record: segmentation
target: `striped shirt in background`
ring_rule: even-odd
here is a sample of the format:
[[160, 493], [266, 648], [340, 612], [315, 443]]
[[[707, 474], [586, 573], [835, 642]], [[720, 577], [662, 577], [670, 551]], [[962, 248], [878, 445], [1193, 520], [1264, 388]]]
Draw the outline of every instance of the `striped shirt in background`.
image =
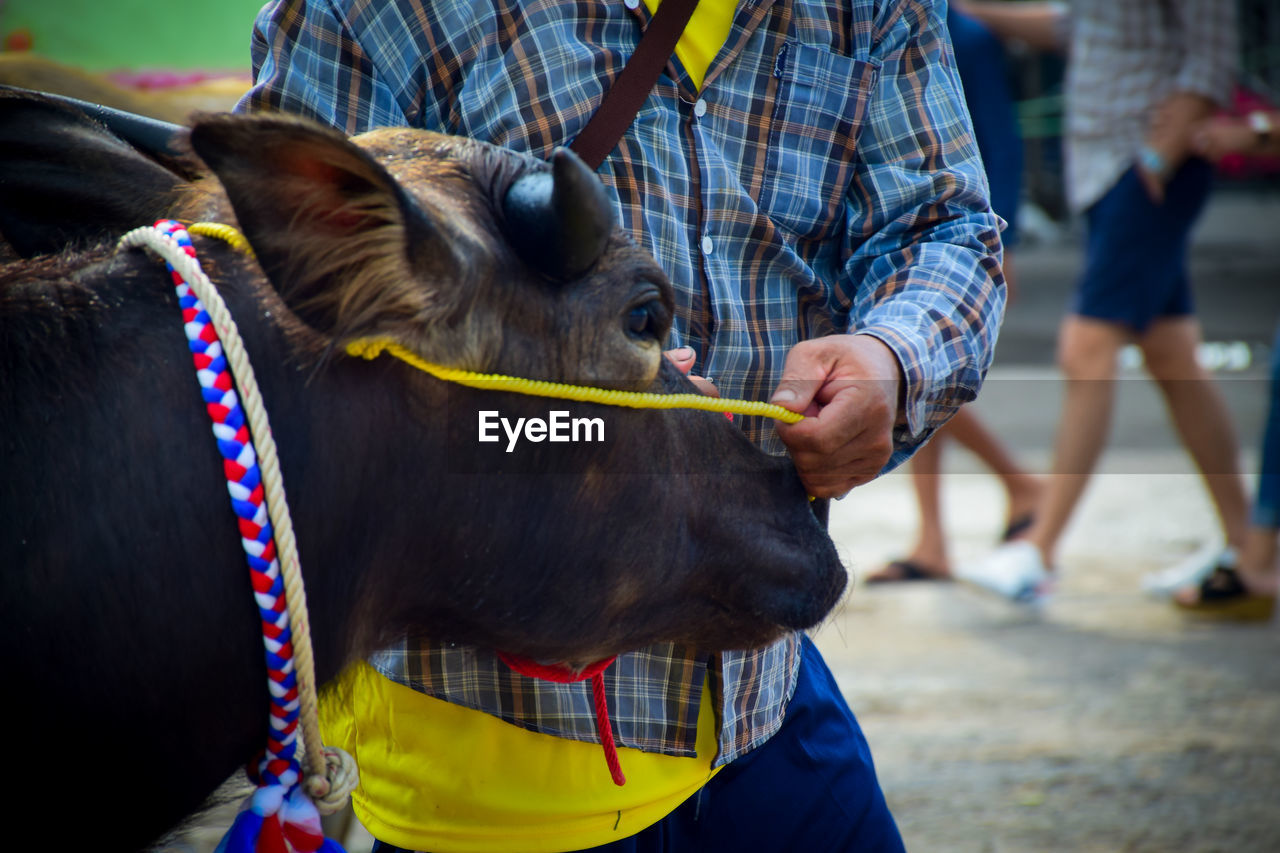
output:
[[1067, 114], [1066, 137], [1068, 201], [1074, 210], [1083, 211], [1101, 198], [1134, 163], [1148, 133], [1155, 106], [1175, 92], [1196, 93], [1224, 105], [1230, 101], [1238, 53], [1235, 0], [1075, 0], [1070, 4], [1069, 63], [1066, 92]]
[[[726, 41], [698, 88], [675, 58], [599, 174], [616, 199], [621, 223], [664, 264], [676, 289], [677, 316], [670, 346], [689, 345], [698, 353], [696, 371], [712, 379], [726, 396], [768, 400], [791, 347], [803, 339], [848, 332], [872, 334], [894, 349], [904, 370], [906, 423], [896, 431], [895, 466], [959, 406], [975, 396], [990, 360], [1005, 299], [998, 267], [1000, 240], [939, 7], [926, 0], [742, 0]], [[280, 0], [265, 7], [255, 25], [253, 56], [256, 82], [239, 109], [278, 109], [312, 117], [351, 133], [388, 125], [408, 125], [477, 138], [544, 157], [579, 134], [637, 43], [650, 14], [641, 0]], [[709, 668], [721, 719], [719, 765], [732, 760], [776, 732], [795, 682], [800, 644], [793, 635], [763, 650], [709, 655], [669, 645], [621, 656], [608, 673], [609, 701], [620, 744], [678, 755], [693, 751], [700, 690]], [[428, 644], [387, 650], [373, 664], [395, 681], [534, 730], [586, 741], [597, 740], [589, 686], [534, 682], [515, 676], [484, 650]], [[769, 420], [742, 419], [747, 434], [770, 452], [783, 452]]]

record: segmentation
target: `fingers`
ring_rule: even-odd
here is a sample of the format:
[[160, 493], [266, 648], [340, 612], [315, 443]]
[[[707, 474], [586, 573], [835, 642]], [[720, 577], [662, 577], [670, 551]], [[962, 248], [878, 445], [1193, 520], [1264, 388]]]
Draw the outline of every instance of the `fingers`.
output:
[[691, 374], [691, 370], [695, 364], [696, 354], [692, 348], [686, 346], [666, 351], [662, 354], [682, 373], [687, 376], [699, 391], [706, 396], [720, 397], [721, 395], [716, 386], [710, 381], [703, 377]]
[[778, 435], [787, 446], [800, 477], [811, 494], [817, 497], [837, 497], [877, 476], [890, 459], [893, 449], [893, 428], [897, 420], [900, 373], [897, 358], [886, 345], [874, 337], [859, 335], [834, 335], [799, 343], [790, 351], [773, 402], [807, 417], [796, 424], [775, 423]]
[[818, 413], [817, 396], [831, 372], [831, 360], [823, 350], [818, 347], [806, 345], [813, 342], [801, 342], [790, 350], [786, 359], [782, 376], [771, 398], [771, 402], [787, 409], [810, 417]]
[[797, 471], [808, 492], [816, 497], [841, 497], [853, 488], [874, 479], [889, 461], [893, 450], [892, 428], [895, 412], [885, 401], [885, 395], [872, 382], [870, 387], [851, 382], [814, 416], [793, 425], [777, 424], [778, 434], [788, 448]]
[[707, 396], [716, 397], [720, 397], [721, 395], [717, 387], [709, 380], [700, 376], [690, 374], [688, 377], [701, 393]]
[[664, 351], [664, 356], [684, 374], [688, 375], [694, 364], [696, 356], [695, 351], [691, 348], [686, 346], [670, 350]]

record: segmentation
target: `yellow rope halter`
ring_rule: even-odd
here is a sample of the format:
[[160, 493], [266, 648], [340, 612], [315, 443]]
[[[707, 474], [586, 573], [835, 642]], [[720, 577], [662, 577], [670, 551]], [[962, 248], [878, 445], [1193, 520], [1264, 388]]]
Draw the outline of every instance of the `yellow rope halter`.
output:
[[[546, 397], [640, 409], [687, 409], [768, 417], [788, 423], [800, 422], [805, 416], [775, 404], [746, 400], [711, 397], [694, 393], [665, 394], [616, 390], [492, 374], [486, 374], [438, 365], [427, 361], [391, 339], [381, 338], [368, 338], [350, 342], [345, 349], [349, 355], [372, 360], [385, 352], [439, 379], [474, 388], [507, 391], [531, 396]], [[223, 240], [242, 253], [252, 256], [253, 252], [246, 238], [232, 226], [220, 223], [198, 222], [188, 226], [188, 232]]]
[[345, 347], [348, 354], [371, 360], [385, 352], [439, 379], [475, 388], [507, 391], [532, 396], [556, 398], [614, 406], [647, 409], [689, 409], [771, 417], [791, 424], [803, 419], [802, 415], [773, 404], [755, 401], [717, 398], [694, 393], [665, 394], [616, 390], [491, 374], [480, 373], [437, 365], [426, 361], [413, 352], [389, 339], [361, 339], [350, 343]]

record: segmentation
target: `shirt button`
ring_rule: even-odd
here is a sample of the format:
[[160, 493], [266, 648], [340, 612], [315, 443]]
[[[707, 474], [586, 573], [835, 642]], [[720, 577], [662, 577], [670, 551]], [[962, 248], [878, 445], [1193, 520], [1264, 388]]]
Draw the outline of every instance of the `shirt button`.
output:
[[704, 236], [701, 241], [701, 250], [704, 255], [711, 255], [714, 247], [712, 239], [708, 236]]
[[634, 10], [639, 6], [640, 0], [624, 0], [624, 4], [626, 8]]
[[705, 115], [707, 108], [707, 104], [704, 98], [699, 98], [694, 105], [694, 115], [699, 118]]

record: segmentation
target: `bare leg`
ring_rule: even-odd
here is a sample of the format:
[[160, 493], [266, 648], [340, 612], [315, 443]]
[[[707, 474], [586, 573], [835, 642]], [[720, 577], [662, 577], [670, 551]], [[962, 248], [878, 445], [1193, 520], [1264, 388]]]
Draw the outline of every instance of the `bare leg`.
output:
[[[970, 408], [962, 407], [942, 429], [912, 457], [911, 477], [919, 508], [920, 526], [916, 543], [905, 558], [927, 573], [945, 576], [950, 574], [950, 562], [942, 517], [941, 494], [943, 448], [947, 439], [954, 438], [978, 456], [1000, 479], [1006, 491], [1008, 502], [1006, 524], [1033, 513], [1044, 489], [1040, 480], [1024, 470]], [[867, 580], [891, 580], [899, 571], [892, 566], [874, 574]]]
[[941, 489], [943, 449], [950, 429], [948, 424], [912, 457], [911, 478], [916, 494], [920, 517], [920, 527], [916, 546], [907, 557], [927, 570], [932, 570], [941, 575], [949, 574], [949, 564], [942, 520]]
[[1040, 550], [1046, 566], [1052, 566], [1058, 542], [1074, 510], [1101, 453], [1109, 430], [1113, 405], [1116, 355], [1127, 339], [1127, 332], [1120, 325], [1076, 315], [1065, 318], [1060, 330], [1058, 359], [1067, 379], [1062, 415], [1056, 439], [1052, 473], [1035, 521], [1026, 538]]
[[[1248, 529], [1244, 545], [1240, 552], [1238, 573], [1241, 581], [1250, 593], [1257, 595], [1276, 596], [1280, 591], [1280, 530], [1253, 525]], [[1190, 593], [1198, 593], [1198, 589], [1193, 588]]]
[[[1032, 517], [1043, 492], [1043, 483], [1021, 467], [1000, 441], [981, 421], [973, 410], [967, 406], [961, 408], [911, 459], [911, 476], [920, 516], [920, 527], [916, 543], [905, 559], [927, 574], [946, 576], [951, 575], [945, 531], [942, 520], [941, 493], [943, 448], [947, 440], [953, 438], [978, 457], [1001, 481], [1007, 496], [1006, 530], [1011, 529], [1015, 522]], [[1011, 302], [1016, 296], [1016, 285], [1011, 252], [1004, 254], [1004, 272]], [[867, 580], [893, 580], [901, 571], [890, 565]]]
[[1029, 516], [1036, 511], [1045, 489], [1044, 483], [1037, 477], [1025, 470], [999, 440], [968, 407], [962, 407], [945, 427], [948, 437], [953, 438], [980, 459], [1001, 481], [1007, 496], [1006, 526]]
[[[910, 463], [911, 482], [915, 490], [919, 512], [919, 530], [916, 544], [904, 559], [928, 574], [947, 578], [950, 574], [941, 507], [941, 473], [943, 452], [950, 423], [934, 434], [928, 442], [916, 451]], [[865, 578], [869, 582], [904, 580], [901, 568], [891, 564]]]
[[1192, 317], [1158, 320], [1139, 340], [1148, 370], [1162, 391], [1174, 425], [1203, 477], [1218, 515], [1227, 543], [1238, 549], [1244, 548], [1248, 524], [1248, 496], [1239, 465], [1239, 450], [1228, 408], [1218, 386], [1197, 361], [1196, 350], [1201, 338], [1198, 323]]

